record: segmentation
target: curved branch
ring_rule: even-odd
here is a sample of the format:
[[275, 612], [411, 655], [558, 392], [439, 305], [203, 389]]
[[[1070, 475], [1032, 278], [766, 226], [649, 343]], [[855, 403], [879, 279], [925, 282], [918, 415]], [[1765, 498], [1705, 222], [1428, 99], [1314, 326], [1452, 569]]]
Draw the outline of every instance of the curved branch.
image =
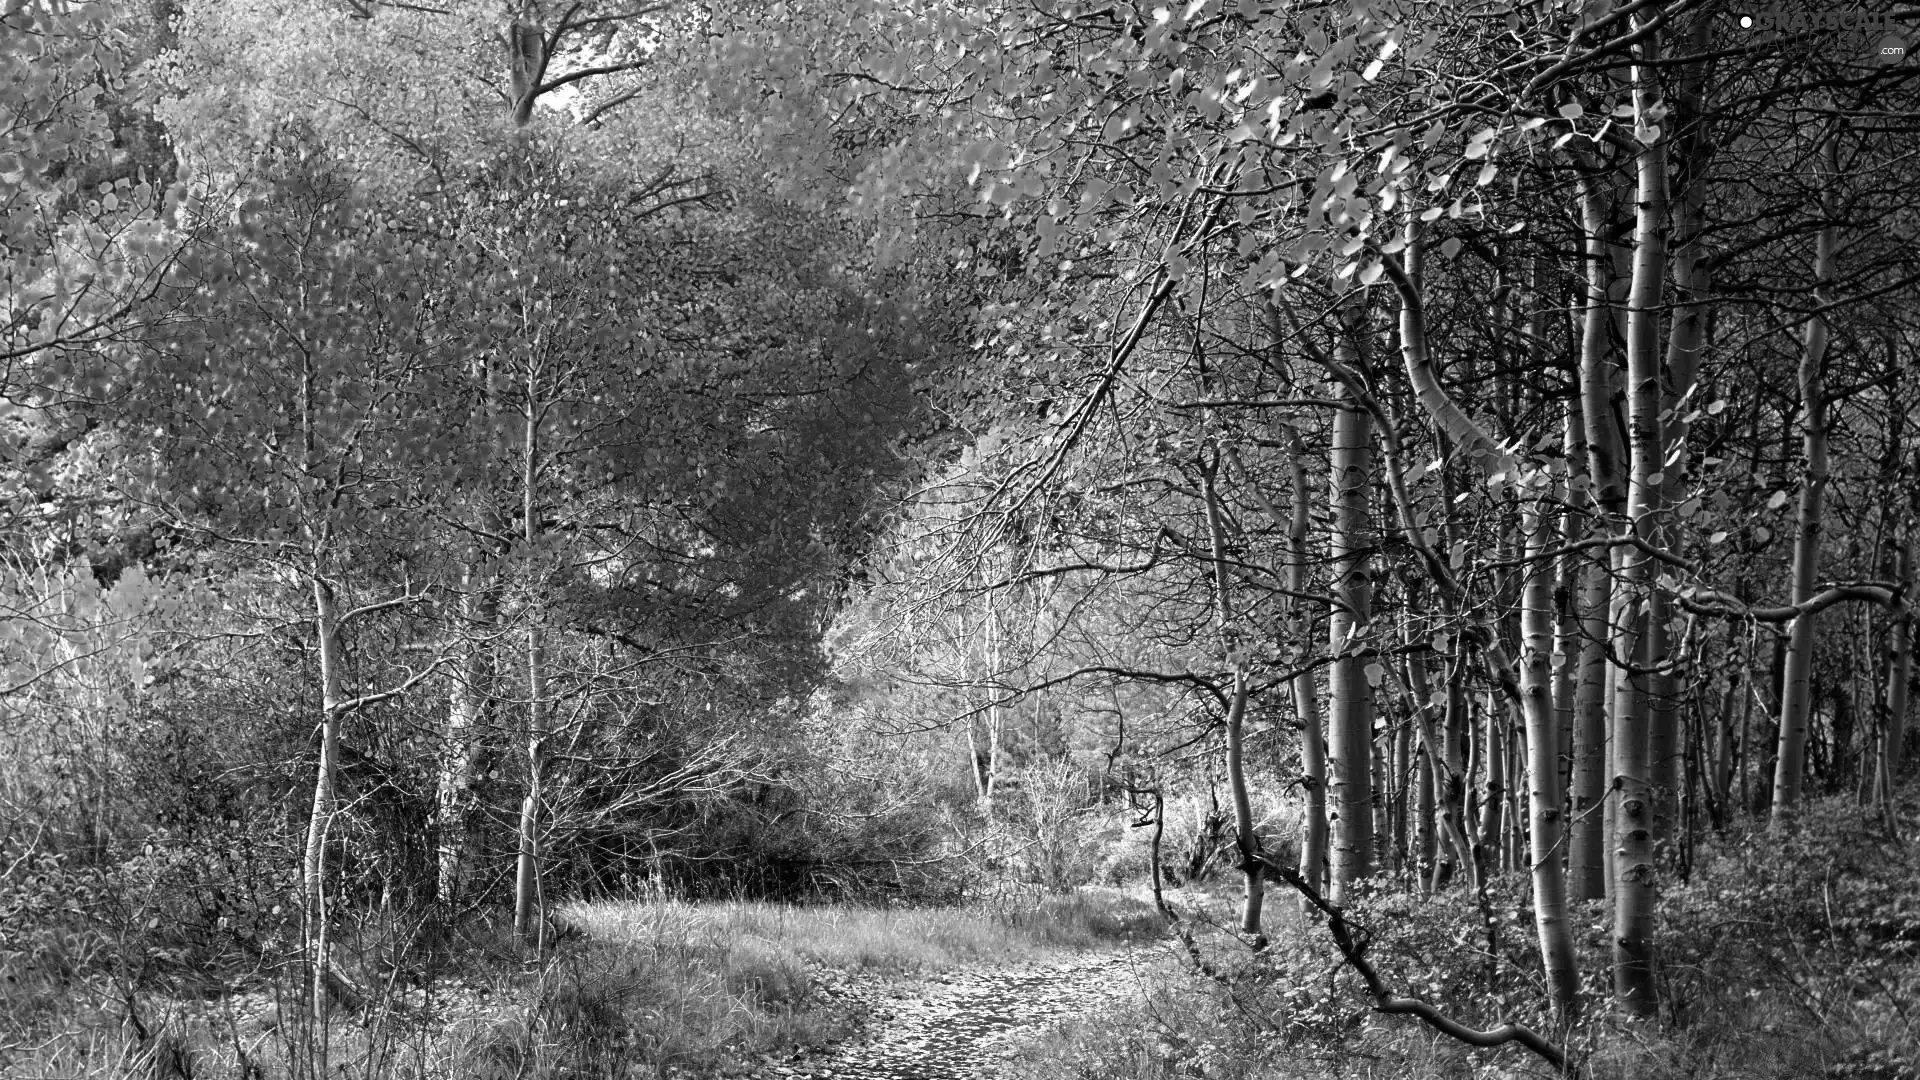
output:
[[1765, 623], [1788, 623], [1804, 615], [1811, 615], [1845, 602], [1856, 601], [1891, 607], [1896, 605], [1900, 599], [1895, 590], [1880, 584], [1856, 583], [1832, 586], [1796, 604], [1759, 608], [1749, 606], [1716, 590], [1694, 589], [1676, 596], [1677, 601], [1688, 612], [1700, 615], [1746, 618]]
[[1512, 470], [1494, 439], [1456, 404], [1441, 384], [1431, 362], [1418, 277], [1419, 222], [1416, 215], [1408, 221], [1404, 256], [1409, 266], [1404, 269], [1384, 254], [1380, 263], [1394, 285], [1401, 300], [1401, 344], [1405, 371], [1425, 411], [1464, 455], [1487, 474]]
[[1343, 908], [1330, 902], [1295, 870], [1259, 855], [1255, 857], [1326, 917], [1329, 932], [1346, 962], [1362, 979], [1377, 1011], [1390, 1014], [1412, 1015], [1446, 1036], [1475, 1047], [1490, 1048], [1516, 1042], [1565, 1074], [1572, 1072], [1566, 1051], [1527, 1026], [1510, 1021], [1488, 1029], [1473, 1028], [1454, 1019], [1424, 1000], [1394, 994], [1365, 955], [1369, 944], [1355, 935], [1353, 927], [1346, 921]]

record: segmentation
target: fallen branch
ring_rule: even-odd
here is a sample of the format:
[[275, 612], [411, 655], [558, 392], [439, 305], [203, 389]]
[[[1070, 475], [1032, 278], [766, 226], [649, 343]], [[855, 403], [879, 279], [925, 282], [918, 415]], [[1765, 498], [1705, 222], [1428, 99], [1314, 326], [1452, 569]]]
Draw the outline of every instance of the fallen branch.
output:
[[1260, 861], [1293, 888], [1326, 917], [1329, 932], [1348, 965], [1361, 977], [1377, 1012], [1413, 1015], [1442, 1034], [1483, 1049], [1516, 1042], [1552, 1065], [1564, 1076], [1577, 1075], [1563, 1049], [1524, 1025], [1510, 1022], [1488, 1029], [1476, 1029], [1456, 1021], [1422, 999], [1394, 995], [1365, 955], [1369, 944], [1357, 938], [1341, 907], [1330, 902], [1295, 870], [1259, 856]]

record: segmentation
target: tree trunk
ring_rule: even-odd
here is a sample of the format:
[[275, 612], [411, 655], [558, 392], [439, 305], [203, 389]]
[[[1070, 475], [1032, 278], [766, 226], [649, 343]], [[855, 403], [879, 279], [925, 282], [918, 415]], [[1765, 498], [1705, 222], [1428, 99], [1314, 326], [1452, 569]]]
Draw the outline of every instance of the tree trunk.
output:
[[[1614, 988], [1621, 1007], [1631, 1015], [1650, 1016], [1657, 1010], [1653, 939], [1657, 899], [1652, 840], [1650, 709], [1643, 680], [1624, 670], [1616, 683], [1614, 729], [1615, 780], [1619, 790], [1614, 882]], [[1629, 451], [1628, 518], [1638, 539], [1653, 543], [1662, 476], [1661, 359], [1657, 344], [1665, 272], [1666, 135], [1647, 132], [1652, 141], [1637, 154], [1636, 203], [1633, 273], [1629, 292], [1627, 350], [1629, 410]], [[1626, 602], [1613, 632], [1615, 654], [1630, 664], [1646, 654], [1643, 627], [1648, 616], [1654, 583], [1649, 557], [1637, 547], [1620, 548], [1620, 587]], [[1650, 112], [1658, 101], [1651, 71], [1638, 66], [1633, 76], [1636, 128], [1658, 127]], [[1654, 51], [1650, 40], [1643, 56]]]
[[437, 895], [444, 905], [456, 905], [463, 899], [471, 865], [473, 823], [478, 807], [473, 788], [487, 764], [493, 669], [491, 637], [498, 614], [498, 594], [470, 562], [465, 571], [463, 583], [468, 591], [461, 601], [465, 653], [450, 694], [448, 719], [437, 782], [435, 815], [438, 846]]
[[1240, 869], [1244, 877], [1244, 898], [1241, 920], [1241, 930], [1263, 943], [1261, 931], [1264, 879], [1264, 865], [1254, 825], [1244, 764], [1244, 720], [1249, 690], [1247, 647], [1233, 618], [1223, 523], [1215, 480], [1219, 461], [1203, 465], [1202, 486], [1212, 561], [1217, 627], [1225, 659], [1232, 670], [1232, 689], [1226, 724], [1226, 767]]
[[[1728, 811], [1735, 752], [1734, 727], [1734, 713], [1737, 700], [1743, 693], [1742, 670], [1729, 664], [1726, 690], [1723, 696], [1715, 733], [1711, 783], [1711, 790], [1718, 825], [1725, 825], [1730, 818]], [[1730, 661], [1733, 652], [1731, 640], [1724, 652]]]
[[[464, 652], [450, 691], [448, 718], [437, 780], [435, 817], [438, 842], [437, 895], [443, 904], [454, 905], [463, 901], [472, 866], [473, 830], [479, 808], [474, 786], [493, 762], [498, 749], [493, 736], [496, 665], [495, 643], [500, 605], [500, 581], [497, 568], [485, 565], [490, 555], [505, 556], [507, 540], [477, 542], [466, 552], [460, 607]], [[485, 433], [487, 451], [497, 459], [506, 456], [505, 440], [495, 422], [500, 404], [500, 366], [491, 357], [474, 359], [470, 371], [477, 391], [478, 405], [469, 418], [472, 427]], [[503, 538], [509, 527], [490, 493], [482, 491], [474, 513], [480, 532]]]
[[1507, 870], [1518, 872], [1527, 864], [1527, 837], [1529, 832], [1526, 806], [1529, 781], [1523, 708], [1522, 724], [1508, 724], [1504, 744], [1508, 760], [1507, 773], [1508, 778], [1506, 818], [1507, 822]]
[[1431, 880], [1432, 870], [1437, 854], [1437, 836], [1436, 821], [1437, 809], [1435, 775], [1432, 760], [1422, 747], [1416, 747], [1415, 757], [1416, 779], [1416, 802], [1412, 832], [1414, 849], [1412, 856], [1416, 874], [1423, 886]]
[[[1890, 659], [1885, 697], [1887, 713], [1879, 759], [1878, 770], [1881, 802], [1890, 806], [1902, 764], [1913, 663], [1913, 632], [1914, 612], [1911, 598], [1906, 598], [1896, 611], [1889, 642]], [[1910, 597], [1914, 579], [1914, 552], [1913, 525], [1909, 524], [1899, 551], [1895, 581], [1907, 589], [1905, 596]]]
[[[1372, 763], [1373, 700], [1366, 669], [1370, 659], [1366, 639], [1370, 608], [1369, 552], [1374, 540], [1368, 533], [1368, 498], [1372, 469], [1372, 446], [1369, 415], [1350, 388], [1335, 379], [1332, 394], [1341, 402], [1333, 425], [1331, 501], [1334, 521], [1329, 544], [1334, 576], [1334, 602], [1329, 621], [1329, 646], [1333, 661], [1330, 683], [1330, 720], [1328, 746], [1329, 802], [1332, 831], [1330, 895], [1339, 904], [1353, 883], [1370, 876], [1374, 869]], [[1360, 319], [1348, 317], [1341, 342], [1342, 361], [1353, 367]]]
[[1171, 917], [1171, 911], [1164, 897], [1164, 873], [1162, 855], [1165, 821], [1164, 793], [1157, 783], [1151, 790], [1152, 806], [1152, 830], [1150, 842], [1149, 863], [1152, 893], [1156, 909], [1166, 916]]
[[[1305, 801], [1303, 815], [1299, 873], [1316, 891], [1327, 892], [1328, 850], [1327, 785], [1325, 732], [1317, 675], [1309, 670], [1291, 680], [1299, 727]], [[1292, 432], [1292, 505], [1289, 525], [1287, 586], [1292, 594], [1294, 632], [1300, 642], [1310, 640], [1311, 621], [1306, 604], [1300, 599], [1307, 594], [1308, 578], [1307, 540], [1311, 506], [1304, 445], [1297, 432]], [[1311, 906], [1303, 896], [1302, 906]]]
[[1410, 726], [1407, 722], [1395, 725], [1391, 745], [1391, 799], [1387, 833], [1395, 874], [1402, 872], [1409, 866], [1408, 821], [1412, 776]]
[[[1662, 451], [1659, 466], [1659, 501], [1653, 509], [1656, 546], [1667, 549], [1671, 509], [1685, 501], [1689, 426], [1685, 404], [1693, 394], [1706, 339], [1710, 273], [1698, 236], [1705, 223], [1706, 169], [1709, 150], [1701, 117], [1704, 65], [1694, 62], [1682, 65], [1664, 125], [1675, 132], [1671, 161], [1680, 187], [1669, 203], [1672, 216], [1670, 273], [1674, 291], [1662, 380]], [[1665, 591], [1656, 589], [1649, 595], [1648, 651], [1657, 672], [1649, 676], [1650, 749], [1654, 842], [1673, 835], [1686, 744], [1679, 729], [1684, 715], [1680, 690], [1691, 682], [1672, 669], [1672, 605]], [[1679, 51], [1696, 56], [1709, 50], [1709, 20], [1697, 20]]]
[[[545, 946], [540, 877], [540, 839], [545, 753], [548, 677], [542, 599], [538, 594], [545, 584], [536, 580], [527, 632], [526, 651], [528, 696], [526, 741], [528, 773], [527, 788], [520, 812], [514, 902], [514, 926], [517, 937], [541, 950]], [[537, 493], [539, 477], [539, 413], [534, 404], [533, 379], [530, 374], [523, 463], [523, 539], [532, 558], [540, 538]]]
[[[1608, 894], [1606, 847], [1608, 768], [1607, 707], [1607, 648], [1610, 611], [1613, 601], [1612, 557], [1608, 549], [1596, 549], [1581, 559], [1579, 612], [1581, 644], [1573, 708], [1573, 771], [1569, 849], [1570, 890], [1577, 899], [1600, 899]], [[1616, 371], [1609, 349], [1611, 255], [1605, 237], [1606, 211], [1592, 181], [1580, 185], [1586, 249], [1587, 293], [1581, 320], [1580, 391], [1588, 489], [1598, 513], [1595, 532], [1611, 530], [1625, 509], [1625, 486], [1614, 424], [1613, 396]]]
[[[1555, 608], [1552, 703], [1555, 712], [1558, 783], [1563, 794], [1571, 791], [1573, 766], [1573, 719], [1580, 647], [1580, 622], [1577, 604], [1581, 574], [1586, 562], [1583, 552], [1561, 554], [1556, 563], [1552, 595]], [[1558, 541], [1568, 545], [1583, 538], [1584, 524], [1570, 508], [1578, 503], [1572, 484], [1575, 477], [1586, 475], [1587, 449], [1577, 384], [1563, 414], [1562, 447], [1564, 471], [1561, 477], [1562, 504], [1553, 515]], [[1536, 307], [1539, 313], [1530, 326], [1534, 339], [1544, 343], [1549, 340], [1547, 295], [1536, 274]], [[1544, 364], [1545, 355], [1536, 355], [1529, 363]], [[1557, 856], [1565, 866], [1567, 851], [1563, 848]]]
[[1467, 782], [1460, 759], [1456, 714], [1460, 696], [1450, 684], [1447, 690], [1443, 732], [1436, 734], [1432, 724], [1432, 693], [1424, 659], [1416, 655], [1408, 658], [1413, 714], [1432, 781], [1431, 801], [1438, 804], [1432, 816], [1442, 850], [1452, 852], [1451, 861], [1437, 851], [1428, 888], [1433, 892], [1444, 888], [1455, 867], [1467, 876], [1469, 887], [1477, 896], [1480, 882], [1470, 840], [1466, 834], [1464, 796]]
[[1560, 864], [1562, 797], [1559, 783], [1558, 720], [1553, 706], [1551, 669], [1555, 615], [1553, 603], [1554, 569], [1547, 556], [1553, 537], [1547, 500], [1529, 502], [1524, 510], [1527, 558], [1522, 597], [1522, 640], [1520, 680], [1526, 718], [1528, 757], [1528, 816], [1534, 915], [1548, 988], [1563, 1022], [1570, 1021], [1578, 1006], [1579, 978], [1567, 915], [1565, 879]]
[[524, 127], [529, 124], [548, 61], [546, 39], [540, 27], [515, 18], [510, 21], [505, 32], [508, 57], [511, 114], [516, 127]]
[[1486, 866], [1496, 870], [1500, 864], [1503, 818], [1502, 813], [1506, 790], [1504, 739], [1497, 710], [1493, 709], [1491, 699], [1483, 702], [1481, 757], [1485, 776], [1477, 836], [1477, 844], [1483, 852]]
[[329, 921], [325, 889], [325, 849], [335, 807], [335, 793], [339, 754], [340, 707], [345, 699], [341, 651], [333, 592], [321, 576], [317, 553], [311, 581], [322, 696], [322, 712], [315, 788], [303, 858], [303, 888], [305, 931], [312, 965], [309, 1004], [312, 1023], [312, 1047], [318, 1074], [326, 1075], [327, 1064], [330, 956]]
[[[1802, 406], [1802, 460], [1804, 472], [1797, 517], [1792, 569], [1791, 603], [1801, 604], [1814, 595], [1823, 529], [1824, 497], [1829, 478], [1828, 403], [1824, 376], [1829, 330], [1825, 314], [1816, 313], [1807, 324], [1798, 377]], [[1771, 819], [1781, 825], [1790, 817], [1800, 795], [1804, 772], [1811, 701], [1810, 682], [1816, 615], [1808, 613], [1795, 618], [1791, 624], [1780, 697], [1778, 744]], [[1835, 267], [1837, 227], [1829, 223], [1820, 230], [1816, 243], [1814, 303], [1826, 304]], [[1825, 151], [1829, 175], [1837, 175], [1837, 136], [1829, 134]]]

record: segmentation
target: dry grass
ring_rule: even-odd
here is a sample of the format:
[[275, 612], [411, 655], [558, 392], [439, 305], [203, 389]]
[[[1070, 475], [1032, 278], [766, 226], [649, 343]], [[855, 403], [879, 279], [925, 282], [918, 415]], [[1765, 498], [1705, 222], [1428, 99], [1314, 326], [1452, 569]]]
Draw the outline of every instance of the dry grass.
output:
[[1030, 958], [1051, 949], [1084, 948], [1145, 938], [1159, 932], [1160, 922], [1146, 901], [1129, 891], [1087, 888], [1064, 896], [1027, 896], [956, 908], [805, 906], [742, 901], [693, 904], [656, 900], [569, 905], [560, 912], [562, 920], [595, 940], [641, 950], [698, 949], [731, 967], [737, 954], [749, 965], [781, 967], [804, 961], [840, 970], [934, 971], [966, 964], [1005, 962]]
[[[1051, 950], [1132, 940], [1158, 931], [1158, 919], [1143, 899], [1114, 889], [1063, 896], [1012, 896], [966, 908], [803, 907], [751, 902], [693, 904], [667, 901], [570, 905], [559, 919], [583, 933], [536, 966], [523, 965], [509, 936], [493, 925], [467, 926], [441, 947], [443, 968], [424, 988], [390, 980], [362, 1010], [337, 1014], [324, 1037], [333, 1073], [371, 1080], [456, 1080], [711, 1076], [795, 1047], [824, 1045], [848, 1036], [863, 1018], [854, 1003], [817, 992], [823, 968], [881, 977], [1030, 959]], [[75, 991], [51, 1036], [0, 1050], [0, 1075], [25, 1080], [121, 1078], [223, 1080], [312, 1075], [290, 987], [280, 988], [287, 1001], [275, 1001], [270, 990], [198, 1001], [145, 997], [139, 1006], [150, 1036], [137, 1039], [109, 992], [84, 1005]], [[54, 987], [32, 988], [44, 1008]], [[373, 984], [374, 964], [359, 973]]]

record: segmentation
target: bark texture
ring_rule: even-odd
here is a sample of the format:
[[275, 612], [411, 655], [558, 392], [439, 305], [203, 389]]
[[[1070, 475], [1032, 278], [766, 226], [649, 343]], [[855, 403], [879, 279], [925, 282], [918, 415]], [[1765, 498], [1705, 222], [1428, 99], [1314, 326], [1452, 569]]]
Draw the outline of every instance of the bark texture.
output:
[[[1641, 67], [1635, 73], [1634, 100], [1638, 128], [1652, 140], [1638, 152], [1636, 164], [1636, 216], [1627, 320], [1629, 474], [1628, 519], [1636, 537], [1650, 544], [1654, 539], [1662, 476], [1661, 358], [1657, 342], [1666, 267], [1666, 136], [1657, 132], [1654, 108], [1658, 103], [1651, 72]], [[1615, 782], [1619, 795], [1614, 857], [1614, 990], [1620, 1006], [1631, 1015], [1652, 1015], [1657, 1009], [1653, 942], [1657, 893], [1653, 849], [1653, 793], [1651, 787], [1651, 713], [1644, 679], [1630, 668], [1617, 674], [1613, 728]], [[1625, 600], [1613, 629], [1614, 654], [1628, 664], [1647, 655], [1644, 637], [1654, 580], [1649, 557], [1638, 547], [1619, 548], [1619, 587]]]
[[[1331, 500], [1334, 519], [1329, 551], [1333, 563], [1335, 600], [1329, 621], [1329, 651], [1333, 655], [1328, 742], [1328, 799], [1332, 833], [1330, 896], [1339, 903], [1352, 883], [1370, 876], [1374, 870], [1372, 756], [1373, 696], [1366, 669], [1369, 662], [1366, 635], [1371, 600], [1369, 515], [1368, 498], [1373, 462], [1370, 416], [1348, 387], [1336, 381], [1334, 393], [1342, 402], [1333, 425]], [[1349, 332], [1358, 333], [1354, 320], [1349, 320]], [[1350, 339], [1341, 347], [1351, 351]]]

